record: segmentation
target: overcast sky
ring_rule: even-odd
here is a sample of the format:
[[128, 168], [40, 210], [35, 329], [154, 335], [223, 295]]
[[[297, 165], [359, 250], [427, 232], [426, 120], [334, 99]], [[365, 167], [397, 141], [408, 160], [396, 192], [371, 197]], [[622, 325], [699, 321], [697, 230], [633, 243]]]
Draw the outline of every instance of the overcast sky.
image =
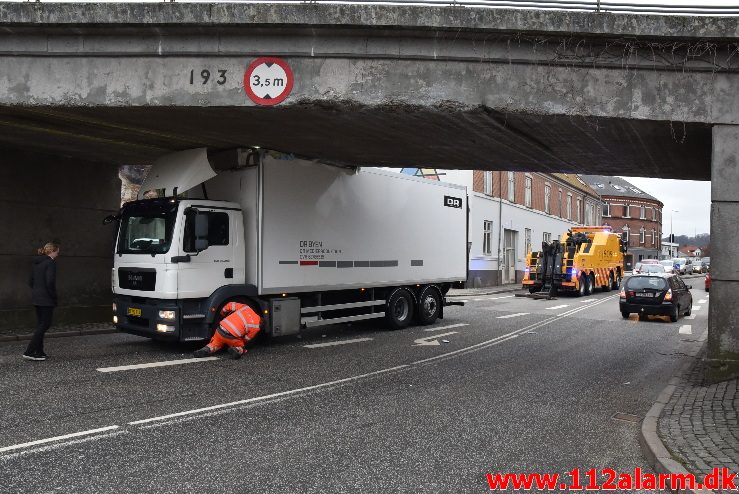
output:
[[[673, 215], [673, 232], [677, 235], [693, 235], [697, 233], [710, 233], [710, 181], [697, 181], [673, 180], [652, 178], [622, 177], [644, 191], [655, 197], [664, 203], [663, 216], [663, 232], [664, 236], [670, 235], [670, 215]], [[671, 210], [679, 210], [671, 214]]]

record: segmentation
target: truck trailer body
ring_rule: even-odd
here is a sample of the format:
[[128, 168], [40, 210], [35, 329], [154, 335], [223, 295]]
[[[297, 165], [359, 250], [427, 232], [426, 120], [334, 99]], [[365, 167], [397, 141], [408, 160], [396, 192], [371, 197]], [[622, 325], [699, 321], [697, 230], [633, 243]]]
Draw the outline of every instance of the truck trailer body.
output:
[[553, 294], [559, 291], [569, 291], [581, 295], [590, 295], [596, 287], [606, 291], [619, 288], [624, 272], [624, 256], [626, 245], [621, 235], [612, 232], [609, 226], [585, 226], [570, 229], [557, 240], [542, 243], [542, 251], [528, 253], [522, 287], [532, 292], [546, 292]]
[[466, 188], [371, 168], [346, 168], [262, 150], [239, 155], [230, 163], [210, 157], [205, 150], [189, 150], [166, 157], [155, 164], [141, 190], [166, 189], [171, 196], [139, 200], [124, 205], [116, 218], [119, 225], [113, 268], [114, 315], [119, 330], [148, 337], [184, 341], [209, 339], [222, 306], [232, 300], [248, 303], [263, 316], [265, 333], [277, 336], [293, 334], [313, 326], [383, 317], [396, 330], [414, 322], [428, 324], [444, 314], [445, 295], [452, 283], [466, 280], [466, 225], [467, 203]]

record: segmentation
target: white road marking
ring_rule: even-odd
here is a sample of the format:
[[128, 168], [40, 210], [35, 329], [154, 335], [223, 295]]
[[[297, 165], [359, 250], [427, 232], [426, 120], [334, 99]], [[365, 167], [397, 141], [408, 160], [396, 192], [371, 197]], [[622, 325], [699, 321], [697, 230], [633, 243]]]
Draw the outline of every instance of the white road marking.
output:
[[160, 367], [185, 364], [218, 360], [219, 360], [219, 357], [204, 357], [202, 358], [194, 358], [177, 360], [165, 361], [142, 364], [127, 365], [123, 366], [100, 368], [96, 369], [97, 371], [105, 373], [139, 369]]
[[692, 320], [696, 318], [697, 314], [692, 314], [689, 316], [685, 316], [685, 319], [690, 320]]
[[707, 293], [705, 296], [706, 299], [709, 299], [710, 297], [709, 293], [708, 295]]
[[551, 307], [547, 307], [546, 309], [551, 310], [553, 310], [565, 308], [569, 306], [568, 304], [563, 304], [565, 305], [560, 305]]
[[507, 296], [503, 296], [487, 298], [486, 300], [496, 300], [501, 299], [512, 298], [516, 296], [514, 295], [509, 295]]
[[516, 317], [527, 315], [530, 313], [514, 313], [516, 314], [512, 314], [501, 316], [496, 317], [500, 319], [504, 319]]
[[592, 302], [598, 299], [584, 299], [586, 300], [581, 300], [580, 303], [587, 303]]
[[466, 323], [459, 323], [457, 324], [453, 324], [444, 326], [434, 327], [424, 329], [424, 331], [429, 332], [439, 331], [442, 330], [454, 328], [467, 326], [470, 324]]
[[48, 438], [0, 448], [0, 453], [4, 453], [10, 451], [48, 443], [78, 437], [89, 435], [112, 430], [120, 428], [116, 425], [107, 427], [79, 432], [65, 435]]
[[688, 334], [688, 335], [692, 334], [692, 326], [690, 325], [682, 325], [679, 329], [679, 334]]
[[137, 425], [200, 413], [222, 409], [257, 402], [270, 400], [279, 397], [291, 395], [305, 392], [358, 380], [372, 376], [395, 371], [409, 367], [409, 365], [398, 366], [338, 380], [305, 387], [242, 400], [196, 409], [130, 422], [127, 425]]
[[440, 344], [437, 338], [459, 333], [457, 332], [447, 332], [449, 333], [444, 333], [427, 337], [421, 338], [414, 340], [414, 346], [439, 346]]
[[[398, 371], [439, 359], [450, 358], [454, 356], [484, 349], [516, 338], [521, 334], [544, 326], [563, 317], [588, 309], [589, 306], [574, 309], [520, 329], [477, 344], [411, 363], [333, 381], [257, 397], [190, 410], [129, 422], [128, 425], [137, 425], [194, 415], [200, 413], [221, 410], [242, 405], [269, 401], [275, 398], [284, 397], [356, 381], [378, 375]], [[36, 445], [118, 429], [118, 425], [61, 436], [0, 448], [0, 453], [28, 447]], [[609, 301], [616, 295], [602, 298], [593, 304], [597, 305]], [[437, 338], [444, 335], [438, 335]]]
[[304, 348], [311, 348], [311, 349], [327, 347], [342, 345], [362, 342], [371, 341], [374, 339], [372, 338], [357, 338], [355, 339], [345, 340], [341, 340], [337, 341], [324, 343], [304, 345]]
[[466, 303], [470, 301], [467, 299], [463, 299], [458, 301], [459, 302]]
[[698, 305], [699, 306], [694, 306], [692, 307], [692, 311], [697, 311], [701, 309], [703, 307]]
[[[427, 363], [435, 360], [449, 358], [459, 354], [468, 353], [494, 346], [517, 337], [525, 332], [540, 328], [558, 319], [589, 309], [590, 306], [572, 309], [566, 312], [549, 318], [545, 320], [508, 333], [477, 344], [435, 356], [413, 362], [409, 365], [418, 365]], [[600, 299], [592, 305], [597, 305], [611, 300], [619, 295], [612, 295]]]
[[707, 299], [702, 299], [698, 301], [699, 304], [703, 304], [707, 302]]

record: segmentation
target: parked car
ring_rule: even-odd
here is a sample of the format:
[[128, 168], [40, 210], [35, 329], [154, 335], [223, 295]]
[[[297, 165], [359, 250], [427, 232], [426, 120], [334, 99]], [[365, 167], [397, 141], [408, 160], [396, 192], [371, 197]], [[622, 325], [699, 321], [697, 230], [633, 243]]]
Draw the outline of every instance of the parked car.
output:
[[710, 257], [704, 257], [702, 260], [702, 261], [706, 268], [706, 271], [703, 272], [708, 272], [709, 269], [710, 271]]
[[708, 292], [709, 292], [711, 284], [710, 272], [707, 272], [706, 275], [704, 283], [705, 285], [705, 291]]
[[646, 320], [648, 315], [668, 315], [672, 322], [676, 322], [680, 315], [690, 315], [692, 311], [692, 294], [690, 293], [691, 285], [686, 285], [680, 277], [675, 274], [657, 274], [634, 275], [625, 280], [619, 295], [619, 307], [623, 318], [629, 318], [631, 313], [638, 313], [640, 320]]
[[697, 260], [693, 262], [693, 267], [692, 272], [694, 273], [698, 273], [698, 274], [707, 272], [707, 264], [704, 263], [704, 260]]
[[666, 271], [665, 267], [658, 263], [646, 263], [640, 262], [634, 267], [633, 274], [658, 273], [665, 273]]
[[667, 259], [665, 260], [660, 261], [660, 263], [664, 268], [666, 273], [672, 273], [674, 268], [673, 260]]
[[674, 268], [674, 273], [684, 275], [692, 272], [692, 262], [690, 259], [682, 258], [673, 258]]

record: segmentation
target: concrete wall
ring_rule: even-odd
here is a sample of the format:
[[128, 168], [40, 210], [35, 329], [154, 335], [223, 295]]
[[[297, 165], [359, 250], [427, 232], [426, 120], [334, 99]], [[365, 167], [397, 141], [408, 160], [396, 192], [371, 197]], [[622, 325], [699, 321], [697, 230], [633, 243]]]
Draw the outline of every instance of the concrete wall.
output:
[[56, 156], [10, 150], [0, 150], [0, 223], [2, 230], [0, 243], [0, 328], [28, 328], [36, 324], [28, 284], [31, 262], [38, 248], [47, 242], [54, 241], [62, 244], [58, 261], [57, 286], [60, 305], [55, 313], [54, 323], [107, 321], [110, 316], [112, 252], [113, 227], [102, 225], [102, 219], [119, 208], [121, 185], [116, 167], [78, 161]]

